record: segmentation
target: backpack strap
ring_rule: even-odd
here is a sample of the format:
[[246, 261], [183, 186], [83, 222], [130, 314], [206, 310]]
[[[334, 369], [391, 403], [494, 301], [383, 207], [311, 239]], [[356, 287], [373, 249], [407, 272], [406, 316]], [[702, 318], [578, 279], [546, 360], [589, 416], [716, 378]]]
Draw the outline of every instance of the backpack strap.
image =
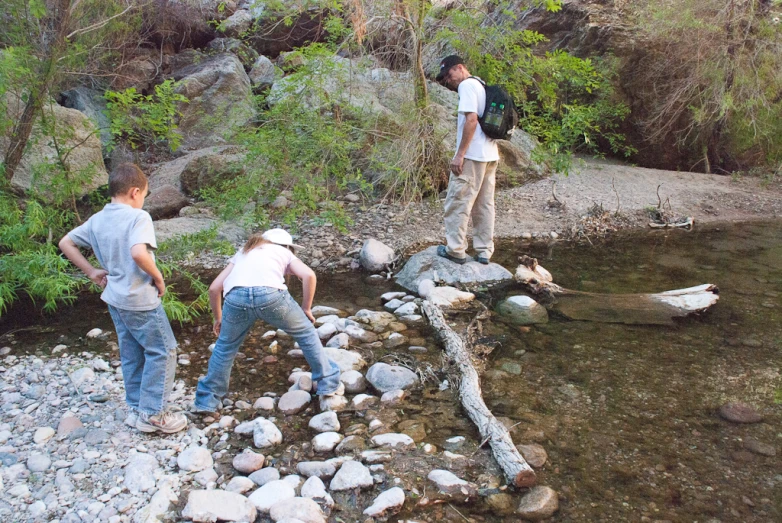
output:
[[478, 77], [474, 76], [469, 76], [468, 79], [474, 79], [478, 81], [479, 81], [484, 88], [486, 88], [487, 83]]

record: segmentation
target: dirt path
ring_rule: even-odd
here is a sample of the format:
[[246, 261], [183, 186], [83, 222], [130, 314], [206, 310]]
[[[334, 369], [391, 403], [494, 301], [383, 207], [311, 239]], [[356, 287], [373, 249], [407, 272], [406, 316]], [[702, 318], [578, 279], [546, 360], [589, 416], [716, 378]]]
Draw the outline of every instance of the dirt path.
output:
[[[648, 208], [658, 205], [657, 187], [663, 202], [669, 202], [673, 214], [691, 216], [695, 219], [695, 226], [711, 222], [737, 222], [782, 217], [782, 184], [778, 179], [763, 187], [758, 178], [734, 179], [728, 176], [711, 175], [640, 168], [606, 160], [587, 159], [579, 162], [569, 177], [558, 175], [513, 188], [500, 190], [497, 194], [496, 237], [501, 238], [517, 238], [528, 233], [534, 236], [549, 236], [552, 231], [567, 239], [583, 224], [583, 218], [596, 203], [613, 215], [619, 208], [619, 218], [611, 218], [610, 229], [649, 228]], [[347, 208], [355, 222], [343, 236], [331, 227], [307, 223], [300, 224], [300, 241], [311, 248], [301, 256], [321, 269], [336, 269], [350, 266], [351, 258], [366, 238], [375, 238], [404, 253], [411, 253], [422, 245], [440, 242], [444, 236], [441, 201], [428, 201], [409, 205], [359, 203]], [[552, 187], [556, 184], [556, 196], [564, 205], [551, 207]]]

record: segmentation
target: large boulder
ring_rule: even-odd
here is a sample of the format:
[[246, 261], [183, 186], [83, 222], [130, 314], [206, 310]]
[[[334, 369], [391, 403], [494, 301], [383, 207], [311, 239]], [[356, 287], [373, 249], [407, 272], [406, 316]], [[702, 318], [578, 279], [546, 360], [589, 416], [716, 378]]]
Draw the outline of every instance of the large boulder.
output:
[[150, 190], [153, 197], [157, 188], [168, 185], [173, 186], [186, 195], [194, 195], [198, 190], [229, 178], [243, 174], [244, 170], [243, 162], [245, 158], [244, 150], [237, 146], [213, 146], [194, 151], [174, 160], [160, 164], [150, 174]]
[[[96, 127], [87, 115], [75, 109], [68, 109], [50, 101], [43, 109], [54, 124], [54, 130], [61, 151], [70, 151], [65, 162], [70, 172], [84, 178], [85, 182], [75, 189], [78, 198], [109, 182], [104, 164], [101, 142], [96, 132]], [[23, 157], [11, 181], [11, 186], [18, 191], [28, 191], [35, 186], [43, 197], [50, 198], [55, 195], [50, 193], [48, 188], [52, 187], [50, 169], [57, 169], [57, 154], [51, 134], [43, 131], [40, 121], [36, 120]], [[16, 96], [6, 94], [0, 101], [0, 108], [4, 108], [8, 117], [16, 121], [24, 110], [24, 103]], [[10, 143], [10, 138], [3, 134], [0, 138], [0, 154], [4, 157]]]
[[272, 86], [277, 79], [282, 77], [282, 70], [275, 66], [270, 59], [265, 56], [261, 55], [255, 61], [249, 73], [249, 77], [252, 83], [254, 90], [258, 91]]
[[217, 232], [217, 239], [228, 241], [234, 243], [242, 243], [248, 236], [248, 232], [236, 223], [228, 222], [222, 222], [204, 215], [195, 216], [181, 217], [159, 220], [155, 222], [155, 227], [156, 239], [160, 242], [176, 238], [181, 236], [193, 234], [214, 228]]
[[468, 261], [464, 264], [460, 265], [450, 261], [437, 255], [437, 246], [432, 246], [412, 256], [396, 276], [397, 283], [412, 292], [417, 292], [420, 282], [426, 279], [433, 280], [437, 277], [448, 284], [460, 283], [465, 284], [479, 284], [502, 281], [511, 280], [513, 275], [499, 264], [493, 263], [486, 265], [481, 264], [468, 257]]
[[394, 390], [405, 390], [415, 385], [419, 381], [416, 373], [404, 367], [386, 364], [379, 362], [371, 366], [367, 372], [366, 379], [371, 383], [374, 388], [383, 393]]
[[187, 148], [201, 148], [211, 145], [225, 143], [232, 134], [246, 124], [255, 115], [250, 82], [242, 63], [235, 55], [228, 53], [221, 53], [199, 62], [188, 65], [173, 72], [171, 76], [178, 81], [175, 91], [187, 97], [190, 102], [179, 105], [181, 114], [177, 131], [183, 136], [183, 146]]
[[111, 143], [112, 139], [109, 120], [106, 114], [107, 109], [106, 100], [100, 92], [81, 86], [61, 92], [58, 98], [58, 103], [64, 107], [74, 109], [79, 111], [89, 118], [97, 130], [105, 153], [107, 152], [107, 146]]
[[385, 269], [388, 265], [392, 263], [395, 257], [394, 250], [390, 247], [379, 241], [374, 239], [367, 239], [364, 243], [360, 252], [359, 259], [362, 267], [371, 272], [378, 272]]
[[241, 61], [246, 71], [250, 71], [259, 55], [256, 51], [237, 38], [216, 38], [209, 43], [207, 48], [213, 51], [218, 52], [232, 53]]

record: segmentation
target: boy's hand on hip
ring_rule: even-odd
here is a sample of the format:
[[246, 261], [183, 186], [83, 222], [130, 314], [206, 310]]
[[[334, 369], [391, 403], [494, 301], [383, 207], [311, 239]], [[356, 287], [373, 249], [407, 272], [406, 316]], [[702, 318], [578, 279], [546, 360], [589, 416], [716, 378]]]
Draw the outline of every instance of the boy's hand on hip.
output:
[[108, 271], [101, 269], [95, 269], [92, 273], [88, 275], [89, 279], [95, 284], [101, 288], [105, 288], [107, 284], [107, 279]]
[[158, 291], [158, 297], [162, 297], [165, 293], [166, 292], [166, 288], [164, 280], [161, 277], [160, 279], [156, 279], [154, 280], [154, 284]]

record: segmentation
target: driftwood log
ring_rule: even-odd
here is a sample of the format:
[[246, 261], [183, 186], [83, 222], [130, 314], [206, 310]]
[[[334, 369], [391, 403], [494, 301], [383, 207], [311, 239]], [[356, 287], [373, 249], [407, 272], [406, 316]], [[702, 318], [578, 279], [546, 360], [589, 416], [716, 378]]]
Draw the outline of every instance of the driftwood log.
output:
[[715, 304], [719, 298], [719, 290], [716, 285], [707, 284], [657, 293], [637, 294], [609, 294], [584, 292], [567, 289], [553, 283], [551, 274], [533, 258], [522, 256], [514, 277], [515, 280], [527, 286], [533, 293], [547, 297], [551, 302], [547, 307], [552, 308], [570, 319], [614, 323], [639, 324], [672, 324], [674, 318], [704, 311]]
[[482, 438], [488, 441], [494, 457], [511, 483], [518, 487], [528, 487], [534, 485], [537, 478], [534, 471], [517, 450], [505, 426], [496, 419], [486, 405], [482, 397], [480, 380], [464, 341], [447, 323], [441, 309], [427, 300], [423, 302], [422, 309], [444, 344], [446, 353], [457, 365], [461, 376], [459, 387], [460, 400], [468, 415], [478, 428]]

